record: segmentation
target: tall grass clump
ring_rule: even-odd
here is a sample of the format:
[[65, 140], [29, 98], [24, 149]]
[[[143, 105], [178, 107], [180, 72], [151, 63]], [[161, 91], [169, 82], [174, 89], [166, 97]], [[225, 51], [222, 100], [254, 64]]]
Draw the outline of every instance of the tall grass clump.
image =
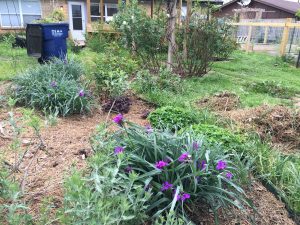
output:
[[72, 59], [65, 61], [54, 59], [54, 60], [46, 64], [38, 66], [29, 70], [23, 74], [17, 77], [13, 80], [14, 86], [13, 96], [17, 99], [19, 104], [38, 109], [45, 111], [43, 112], [58, 114], [64, 116], [71, 114], [88, 112], [90, 110], [91, 102], [91, 96], [87, 88], [86, 84], [82, 81], [81, 77], [83, 74], [83, 69], [81, 63]]

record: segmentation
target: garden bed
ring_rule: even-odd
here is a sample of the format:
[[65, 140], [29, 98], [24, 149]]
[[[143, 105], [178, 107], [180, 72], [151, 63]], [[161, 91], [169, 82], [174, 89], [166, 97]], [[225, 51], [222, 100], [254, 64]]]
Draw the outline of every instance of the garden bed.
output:
[[[86, 160], [92, 153], [90, 145], [90, 138], [96, 128], [99, 124], [111, 119], [112, 115], [107, 119], [107, 113], [104, 113], [99, 110], [95, 110], [91, 115], [87, 116], [76, 115], [66, 118], [58, 118], [58, 125], [43, 128], [41, 132], [41, 136], [46, 146], [44, 150], [39, 151], [35, 154], [33, 146], [38, 143], [30, 142], [33, 135], [32, 131], [27, 130], [22, 137], [23, 148], [29, 147], [29, 151], [25, 154], [24, 159], [20, 167], [21, 172], [16, 175], [21, 180], [24, 176], [24, 172], [27, 171], [25, 195], [24, 197], [30, 208], [30, 212], [34, 215], [39, 215], [41, 207], [45, 198], [51, 198], [55, 208], [60, 207], [63, 199], [63, 179], [70, 174], [72, 168], [81, 169], [85, 168]], [[145, 102], [140, 99], [130, 96], [132, 104], [129, 113], [125, 115], [129, 120], [142, 125], [146, 125], [147, 121], [142, 118], [145, 111], [151, 110], [151, 107]], [[14, 160], [14, 153], [8, 148], [12, 141], [8, 138], [4, 138], [0, 136], [0, 151], [6, 161], [12, 164]], [[5, 108], [0, 111], [0, 121], [5, 121], [8, 117], [8, 112]], [[21, 108], [15, 108], [14, 113], [17, 118], [21, 117]], [[30, 165], [28, 170], [26, 167]], [[8, 126], [3, 129], [8, 129]]]
[[230, 111], [238, 108], [240, 104], [240, 100], [238, 96], [235, 94], [230, 92], [224, 91], [225, 92], [218, 93], [210, 97], [204, 98], [200, 100], [197, 102], [197, 106], [200, 108], [207, 108], [214, 111]]

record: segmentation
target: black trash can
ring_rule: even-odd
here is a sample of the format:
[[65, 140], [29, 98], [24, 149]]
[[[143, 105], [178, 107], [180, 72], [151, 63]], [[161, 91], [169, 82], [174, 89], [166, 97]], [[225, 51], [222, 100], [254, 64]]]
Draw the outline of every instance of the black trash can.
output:
[[28, 24], [26, 30], [27, 54], [30, 56], [39, 58], [39, 62], [47, 61], [54, 57], [64, 60], [67, 54], [67, 42], [69, 27], [68, 23], [52, 23], [48, 24]]

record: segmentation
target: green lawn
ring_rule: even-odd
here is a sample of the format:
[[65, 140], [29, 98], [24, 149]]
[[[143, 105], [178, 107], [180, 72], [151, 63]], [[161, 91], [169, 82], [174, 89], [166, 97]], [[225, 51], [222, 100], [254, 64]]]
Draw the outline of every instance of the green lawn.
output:
[[17, 74], [18, 74], [32, 66], [38, 65], [37, 64], [37, 59], [33, 58], [27, 56], [26, 49], [16, 48], [12, 48], [10, 43], [2, 42], [0, 42], [0, 81], [9, 80]]
[[187, 107], [191, 106], [199, 99], [226, 90], [235, 93], [240, 96], [242, 107], [252, 107], [260, 105], [264, 103], [271, 104], [283, 104], [287, 105], [291, 104], [291, 100], [274, 97], [266, 93], [257, 93], [248, 88], [251, 83], [255, 82], [270, 81], [274, 81], [279, 83], [283, 86], [300, 93], [300, 70], [283, 62], [280, 60], [266, 54], [256, 53], [247, 54], [243, 52], [237, 51], [229, 62], [218, 62], [213, 65], [212, 71], [203, 77], [186, 79], [183, 82], [184, 92], [176, 94], [162, 91], [158, 92], [145, 94], [147, 99], [160, 105], [175, 105]]
[[[260, 53], [252, 53], [248, 54], [238, 51], [233, 54], [231, 61], [225, 62], [216, 62], [213, 66], [212, 71], [203, 77], [195, 78], [191, 78], [183, 80], [183, 93], [174, 93], [167, 91], [162, 91], [149, 93], [145, 93], [145, 97], [149, 100], [160, 105], [174, 105], [186, 107], [190, 107], [194, 105], [195, 101], [204, 97], [226, 90], [235, 93], [240, 96], [242, 107], [252, 107], [260, 105], [264, 103], [271, 104], [283, 104], [287, 105], [291, 104], [291, 100], [274, 97], [266, 93], [256, 93], [248, 88], [250, 83], [264, 81], [274, 81], [282, 84], [282, 86], [293, 89], [300, 93], [300, 70], [281, 61], [272, 56]], [[0, 41], [0, 81], [8, 80], [30, 67], [37, 65], [37, 60], [27, 56], [26, 49], [12, 49], [10, 45]], [[74, 56], [84, 62], [88, 73], [95, 65], [93, 60], [98, 54], [87, 49], [84, 49], [81, 53]]]

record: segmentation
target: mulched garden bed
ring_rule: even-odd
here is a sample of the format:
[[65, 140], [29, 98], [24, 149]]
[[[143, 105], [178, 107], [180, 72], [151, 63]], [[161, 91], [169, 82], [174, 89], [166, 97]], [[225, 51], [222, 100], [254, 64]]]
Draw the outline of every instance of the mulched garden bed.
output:
[[242, 128], [246, 130], [252, 130], [258, 133], [260, 137], [264, 140], [270, 139], [272, 144], [282, 149], [285, 153], [295, 152], [299, 152], [300, 146], [300, 112], [283, 106], [275, 106], [263, 105], [255, 108], [245, 109], [241, 109], [233, 111], [220, 113], [221, 115], [226, 117], [236, 122]]
[[210, 97], [207, 97], [202, 99], [197, 102], [196, 103], [199, 108], [205, 108], [209, 109], [213, 111], [230, 111], [238, 108], [240, 104], [240, 100], [238, 96], [236, 94], [225, 91], [224, 92], [218, 93]]

